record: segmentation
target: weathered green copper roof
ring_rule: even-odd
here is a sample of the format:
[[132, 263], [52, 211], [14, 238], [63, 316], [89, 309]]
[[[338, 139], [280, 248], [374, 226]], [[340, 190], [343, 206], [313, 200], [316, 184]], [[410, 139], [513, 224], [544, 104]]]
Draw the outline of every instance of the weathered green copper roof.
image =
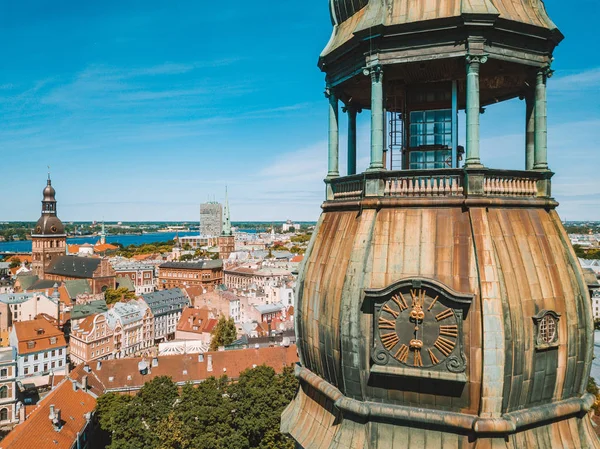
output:
[[17, 276], [17, 280], [19, 281], [22, 290], [29, 290], [33, 284], [34, 285], [39, 279], [40, 278], [36, 275], [31, 275], [27, 274], [29, 275], [21, 275]]
[[330, 41], [320, 56], [324, 57], [353, 38], [356, 33], [373, 31], [374, 34], [380, 34], [379, 27], [390, 27], [405, 26], [432, 21], [463, 17], [465, 21], [478, 21], [477, 17], [493, 20], [497, 19], [524, 24], [553, 31], [558, 29], [549, 17], [541, 0], [422, 0], [418, 1], [410, 0], [334, 0], [330, 3], [334, 28]]
[[74, 305], [71, 314], [71, 319], [74, 320], [81, 319], [94, 314], [106, 312], [108, 308], [104, 300], [99, 300], [93, 301], [85, 304], [78, 304]]
[[80, 294], [88, 294], [92, 291], [88, 281], [83, 279], [78, 280], [70, 280], [64, 281], [65, 287], [70, 298], [74, 299]]
[[129, 292], [130, 291], [135, 291], [135, 287], [131, 279], [127, 276], [117, 276], [116, 279], [117, 287], [120, 288], [127, 288]]

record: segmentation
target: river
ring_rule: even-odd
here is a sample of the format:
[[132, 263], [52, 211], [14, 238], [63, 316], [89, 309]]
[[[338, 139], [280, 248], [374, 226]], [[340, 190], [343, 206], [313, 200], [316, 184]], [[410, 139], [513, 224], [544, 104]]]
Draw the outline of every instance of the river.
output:
[[[139, 235], [128, 234], [120, 235], [109, 235], [106, 239], [107, 243], [119, 243], [125, 246], [132, 244], [137, 245], [148, 243], [164, 242], [172, 240], [177, 233], [180, 237], [199, 234], [196, 232], [158, 232], [156, 233], [150, 233]], [[32, 246], [31, 241], [25, 240], [26, 241], [4, 242], [0, 242], [0, 252], [31, 252]], [[67, 244], [82, 244], [87, 243], [94, 244], [99, 241], [99, 236], [87, 236], [83, 237], [67, 238]]]

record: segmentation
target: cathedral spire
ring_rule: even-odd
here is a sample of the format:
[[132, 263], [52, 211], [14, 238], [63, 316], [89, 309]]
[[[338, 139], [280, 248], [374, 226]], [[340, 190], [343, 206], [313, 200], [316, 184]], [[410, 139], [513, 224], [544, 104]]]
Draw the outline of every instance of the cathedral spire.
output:
[[228, 198], [227, 186], [226, 188], [225, 195], [225, 199], [223, 211], [223, 212], [222, 235], [227, 236], [232, 235], [230, 216]]

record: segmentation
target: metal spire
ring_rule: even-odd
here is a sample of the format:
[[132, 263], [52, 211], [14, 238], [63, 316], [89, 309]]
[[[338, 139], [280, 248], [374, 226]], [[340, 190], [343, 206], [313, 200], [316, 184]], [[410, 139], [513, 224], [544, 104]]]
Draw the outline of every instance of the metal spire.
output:
[[230, 216], [229, 210], [228, 195], [227, 187], [226, 185], [225, 194], [225, 200], [224, 205], [223, 216], [222, 235], [232, 235]]

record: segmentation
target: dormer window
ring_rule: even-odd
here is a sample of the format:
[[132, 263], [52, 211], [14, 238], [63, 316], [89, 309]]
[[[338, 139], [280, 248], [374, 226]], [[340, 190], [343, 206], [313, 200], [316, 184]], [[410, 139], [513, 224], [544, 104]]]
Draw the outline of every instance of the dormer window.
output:
[[51, 337], [50, 340], [50, 344], [56, 344], [57, 342], [57, 337]]
[[43, 335], [44, 333], [44, 329], [40, 328], [36, 329], [36, 334], [39, 335]]
[[33, 349], [35, 347], [35, 343], [34, 341], [31, 341], [27, 342], [27, 348], [29, 349]]

